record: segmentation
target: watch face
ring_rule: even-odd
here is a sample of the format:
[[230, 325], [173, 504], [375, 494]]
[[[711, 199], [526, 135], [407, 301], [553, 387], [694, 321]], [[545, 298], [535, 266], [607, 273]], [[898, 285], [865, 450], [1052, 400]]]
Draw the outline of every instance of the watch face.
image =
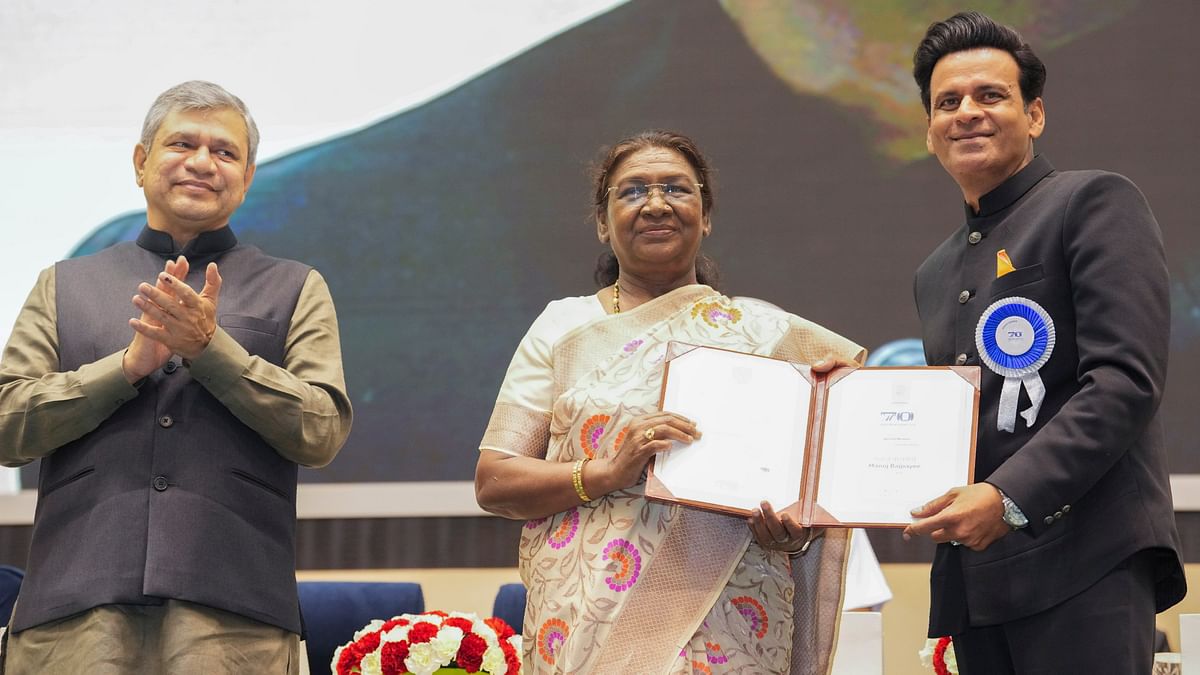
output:
[[1028, 524], [1028, 520], [1019, 510], [1013, 501], [1006, 496], [1002, 498], [1004, 509], [1002, 519], [1006, 524], [1015, 529], [1022, 528]]

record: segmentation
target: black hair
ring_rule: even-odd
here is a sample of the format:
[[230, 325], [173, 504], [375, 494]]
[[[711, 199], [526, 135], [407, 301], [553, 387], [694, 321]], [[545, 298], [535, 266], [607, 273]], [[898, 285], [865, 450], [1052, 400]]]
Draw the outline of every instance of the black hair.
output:
[[[716, 205], [711, 166], [694, 141], [687, 136], [676, 132], [660, 130], [648, 130], [625, 138], [604, 150], [602, 159], [593, 166], [592, 172], [594, 196], [593, 203], [596, 218], [602, 217], [607, 207], [608, 187], [608, 178], [622, 162], [635, 152], [649, 148], [663, 148], [673, 150], [681, 154], [697, 173], [701, 194], [703, 215], [708, 216]], [[594, 279], [600, 288], [616, 283], [619, 273], [619, 263], [611, 250], [605, 250], [599, 257], [594, 274]], [[696, 273], [698, 282], [716, 289], [721, 277], [715, 260], [700, 252], [696, 260]]]
[[992, 48], [1005, 51], [1012, 55], [1019, 68], [1019, 82], [1023, 103], [1027, 106], [1034, 100], [1042, 96], [1046, 75], [1045, 65], [1017, 31], [978, 12], [961, 12], [945, 20], [931, 24], [913, 56], [913, 76], [920, 89], [922, 102], [928, 115], [931, 111], [931, 95], [930, 86], [933, 69], [939, 60], [951, 53], [979, 48]]

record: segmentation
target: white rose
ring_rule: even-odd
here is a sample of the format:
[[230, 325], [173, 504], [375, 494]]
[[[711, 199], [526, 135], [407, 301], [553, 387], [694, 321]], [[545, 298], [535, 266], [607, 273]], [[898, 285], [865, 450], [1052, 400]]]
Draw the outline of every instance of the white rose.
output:
[[409, 654], [404, 661], [407, 668], [415, 675], [431, 675], [436, 670], [446, 664], [439, 659], [433, 644], [429, 642], [415, 644], [410, 647]]
[[454, 658], [458, 651], [465, 633], [460, 628], [452, 626], [442, 626], [435, 637], [431, 640], [437, 657], [442, 661], [443, 665], [448, 665]]
[[948, 646], [944, 654], [944, 661], [948, 671], [956, 675], [959, 673], [956, 657], [952, 641]]
[[365, 655], [361, 661], [360, 668], [362, 675], [382, 675], [381, 661], [379, 649]]
[[378, 630], [382, 627], [384, 622], [381, 620], [377, 619], [371, 621], [369, 624], [355, 633], [353, 637], [354, 641], [357, 641], [367, 634], [372, 633]]
[[507, 664], [504, 657], [503, 651], [497, 646], [489, 646], [483, 655], [481, 668], [491, 675], [506, 675], [507, 671]]
[[406, 639], [410, 628], [410, 626], [407, 625], [403, 626], [396, 626], [381, 635], [381, 642], [398, 642]]
[[933, 664], [933, 656], [937, 641], [936, 639], [928, 638], [927, 639], [924, 646], [918, 653], [924, 668], [932, 668]]

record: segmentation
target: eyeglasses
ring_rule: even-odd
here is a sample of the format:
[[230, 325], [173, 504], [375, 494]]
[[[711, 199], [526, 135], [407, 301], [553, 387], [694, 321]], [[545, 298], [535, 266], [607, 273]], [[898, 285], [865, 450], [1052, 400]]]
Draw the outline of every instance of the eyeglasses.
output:
[[652, 190], [657, 189], [666, 201], [676, 204], [685, 204], [694, 201], [700, 188], [704, 184], [680, 182], [678, 183], [653, 183], [649, 184], [637, 183], [630, 183], [609, 187], [608, 191], [611, 195], [615, 190], [616, 198], [624, 204], [631, 206], [641, 206], [647, 201]]

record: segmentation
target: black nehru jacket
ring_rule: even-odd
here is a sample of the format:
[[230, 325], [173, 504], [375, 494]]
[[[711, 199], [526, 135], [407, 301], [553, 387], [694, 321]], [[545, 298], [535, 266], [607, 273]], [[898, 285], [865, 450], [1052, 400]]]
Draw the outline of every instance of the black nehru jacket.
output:
[[[141, 382], [139, 395], [122, 405], [96, 429], [41, 460], [39, 494], [29, 562], [30, 574], [22, 587], [11, 629], [19, 631], [106, 604], [158, 605], [165, 598], [185, 600], [228, 611], [298, 633], [301, 629], [294, 569], [297, 465], [281, 456], [190, 376], [177, 358]], [[58, 262], [55, 272], [60, 370], [66, 372], [127, 348], [129, 340], [130, 293], [140, 282], [157, 277], [166, 259], [178, 255], [168, 234], [146, 228], [135, 242], [120, 243], [88, 257]], [[300, 263], [268, 257], [255, 247], [238, 245], [232, 230], [225, 228], [199, 235], [184, 251], [192, 265], [187, 281], [194, 289], [203, 286], [206, 264], [217, 261], [223, 280], [217, 317], [219, 325], [251, 354], [281, 366], [292, 315], [310, 268]]]
[[[1158, 410], [1166, 378], [1170, 314], [1168, 279], [1160, 230], [1142, 193], [1124, 176], [1100, 171], [1058, 172], [1041, 156], [981, 199], [978, 215], [967, 207], [967, 222], [942, 243], [917, 270], [914, 290], [929, 365], [981, 364], [983, 368], [975, 477], [1001, 488], [1029, 518], [1030, 526], [1007, 535], [982, 552], [939, 545], [932, 570], [931, 636], [957, 634], [967, 627], [1001, 623], [1043, 611], [1083, 591], [1131, 555], [1148, 548], [1157, 551], [1156, 604], [1159, 612], [1179, 601], [1186, 593]], [[982, 365], [976, 350], [976, 328], [983, 311], [994, 302], [1004, 297], [1025, 297], [1041, 305], [1053, 321], [1057, 337], [1050, 360], [1038, 371], [1048, 393], [1032, 428], [1018, 414], [1014, 432], [996, 430], [1002, 377]], [[1016, 270], [997, 278], [997, 252], [1005, 250]], [[1028, 394], [1022, 387], [1018, 410], [1029, 408]]]

